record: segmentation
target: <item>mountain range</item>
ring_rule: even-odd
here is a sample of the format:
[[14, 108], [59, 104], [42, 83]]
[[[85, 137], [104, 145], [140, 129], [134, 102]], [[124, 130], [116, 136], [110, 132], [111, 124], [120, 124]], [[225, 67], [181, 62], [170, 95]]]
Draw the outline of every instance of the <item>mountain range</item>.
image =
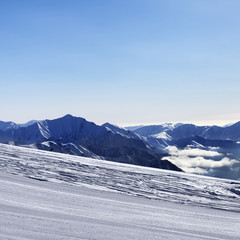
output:
[[113, 161], [151, 167], [204, 174], [219, 177], [223, 177], [236, 179], [240, 179], [240, 122], [225, 127], [213, 126], [198, 126], [191, 124], [184, 124], [180, 123], [176, 124], [168, 123], [160, 125], [140, 126], [129, 127], [123, 128], [107, 123], [100, 126], [79, 117], [69, 115], [53, 120], [31, 121], [25, 124], [17, 124], [13, 122], [4, 122], [0, 121], [0, 142], [3, 143], [69, 154]]
[[236, 123], [229, 126], [224, 127], [216, 126], [197, 126], [193, 124], [181, 124], [183, 123], [174, 124], [168, 123], [160, 125], [154, 125], [134, 127], [128, 127], [126, 128], [140, 135], [147, 137], [152, 137], [170, 139], [178, 139], [185, 138], [193, 136], [198, 136], [214, 140], [225, 140], [240, 141], [240, 121]]
[[145, 166], [182, 171], [168, 160], [162, 160], [163, 154], [152, 147], [141, 137], [130, 131], [107, 123], [101, 126], [95, 124], [87, 121], [83, 118], [66, 115], [64, 117], [52, 120], [34, 121], [30, 124], [24, 125], [18, 125], [12, 122], [5, 123], [1, 121], [0, 134], [0, 142], [2, 143], [28, 147], [82, 156], [108, 160], [117, 162], [128, 163]]
[[126, 129], [131, 129], [132, 132], [141, 136], [145, 138], [149, 144], [159, 149], [163, 149], [168, 146], [176, 146], [182, 148], [189, 146], [203, 147], [210, 147], [233, 148], [239, 148], [240, 138], [240, 122], [225, 127], [215, 126], [198, 126], [191, 124], [181, 124], [183, 123], [173, 124], [169, 123], [160, 125], [154, 125], [134, 127], [126, 127]]
[[170, 155], [163, 158], [172, 162], [186, 172], [203, 174], [205, 175], [224, 178], [235, 179], [240, 179], [240, 122], [223, 127], [217, 126], [198, 126], [191, 124], [184, 124], [180, 123], [176, 124], [167, 123], [167, 124], [158, 125], [127, 127], [127, 129], [131, 129], [135, 134], [138, 134], [145, 138], [148, 143], [153, 147]]

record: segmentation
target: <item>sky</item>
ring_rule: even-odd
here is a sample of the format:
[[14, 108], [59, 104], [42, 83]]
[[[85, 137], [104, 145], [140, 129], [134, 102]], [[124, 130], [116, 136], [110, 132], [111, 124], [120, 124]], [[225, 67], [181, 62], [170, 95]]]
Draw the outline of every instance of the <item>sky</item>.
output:
[[239, 105], [240, 101], [240, 0], [101, 0], [0, 0], [0, 109], [0, 120], [21, 123], [34, 119], [52, 119], [68, 114], [85, 118], [98, 124], [108, 122], [122, 126], [171, 122], [190, 122], [198, 124], [222, 124], [239, 121], [240, 117]]

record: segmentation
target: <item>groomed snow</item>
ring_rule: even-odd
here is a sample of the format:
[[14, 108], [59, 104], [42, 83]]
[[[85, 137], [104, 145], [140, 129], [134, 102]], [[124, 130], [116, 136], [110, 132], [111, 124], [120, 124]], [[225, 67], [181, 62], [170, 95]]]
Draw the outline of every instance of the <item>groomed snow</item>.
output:
[[82, 239], [112, 240], [117, 239], [191, 239], [239, 239], [240, 233], [240, 199], [239, 194], [240, 182], [204, 177], [164, 170], [153, 169], [79, 157], [0, 144], [0, 239], [32, 240], [39, 239], [63, 240]]

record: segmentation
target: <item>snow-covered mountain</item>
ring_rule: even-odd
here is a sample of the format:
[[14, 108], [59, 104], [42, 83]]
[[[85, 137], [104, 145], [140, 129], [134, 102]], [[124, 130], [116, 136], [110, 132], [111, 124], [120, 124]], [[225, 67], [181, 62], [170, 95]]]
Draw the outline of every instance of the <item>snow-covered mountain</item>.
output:
[[26, 123], [20, 124], [19, 124], [9, 121], [11, 122], [8, 122], [0, 121], [0, 131], [12, 130], [16, 129], [20, 127], [26, 127], [31, 125], [37, 122], [36, 120], [32, 120]]
[[152, 167], [176, 170], [181, 170], [170, 162], [166, 160], [161, 160], [164, 154], [162, 154], [149, 145], [143, 138], [131, 132], [109, 124], [99, 126], [80, 117], [74, 117], [70, 115], [63, 116], [65, 117], [52, 120], [46, 120], [34, 122], [34, 123], [24, 127], [12, 128], [0, 132], [0, 142], [7, 143], [46, 150], [96, 158], [104, 158], [112, 161], [128, 163]]
[[160, 125], [154, 125], [135, 127], [137, 128], [131, 127], [127, 127], [127, 129], [132, 129], [133, 132], [146, 137], [153, 137], [165, 139], [179, 139], [186, 138], [194, 136], [198, 136], [203, 137], [207, 139], [218, 140], [225, 140], [240, 141], [240, 121], [236, 123], [229, 126], [222, 127], [218, 126], [197, 126], [193, 124], [173, 124], [169, 123]]
[[5, 131], [11, 129], [15, 129], [19, 127], [18, 124], [17, 124], [13, 122], [6, 122], [0, 121], [0, 131]]
[[239, 141], [240, 141], [240, 121], [236, 123], [229, 126], [224, 127], [214, 126], [208, 128], [206, 132], [204, 132], [202, 136], [208, 139], [226, 140]]
[[37, 122], [37, 120], [31, 120], [27, 122], [22, 124], [17, 124], [21, 127], [27, 127]]
[[163, 158], [168, 160], [187, 172], [202, 174], [210, 176], [234, 179], [240, 179], [240, 122], [238, 122], [224, 127], [214, 126], [198, 126], [191, 124], [166, 124], [160, 125], [142, 126], [134, 128], [131, 128], [134, 133], [144, 136], [146, 140], [151, 146], [169, 154], [170, 155]]
[[167, 124], [155, 125], [144, 126], [130, 127], [126, 127], [126, 129], [128, 129], [142, 136], [148, 137], [152, 136], [153, 137], [157, 137], [158, 139], [158, 135], [160, 135], [159, 138], [165, 138], [167, 135], [166, 131], [167, 132], [181, 125], [179, 122], [179, 124], [165, 123]]
[[183, 171], [217, 177], [236, 179], [240, 179], [240, 122], [223, 127], [213, 126], [198, 126], [191, 124], [174, 124], [168, 123], [160, 125], [144, 126], [140, 126], [128, 128], [123, 128], [107, 123], [100, 126], [87, 121], [83, 118], [66, 115], [64, 117], [52, 120], [32, 121], [24, 125], [15, 124], [11, 122], [5, 123], [1, 121], [0, 136], [0, 142], [3, 143], [19, 145], [32, 148], [100, 159], [106, 159], [112, 161], [159, 168], [178, 170], [182, 169]]
[[117, 125], [109, 124], [111, 123], [106, 123], [101, 126], [103, 126], [108, 129], [117, 134], [119, 134], [125, 137], [131, 138], [144, 139], [141, 137], [139, 137], [141, 136], [137, 134], [132, 131], [129, 130], [124, 128], [118, 127]]

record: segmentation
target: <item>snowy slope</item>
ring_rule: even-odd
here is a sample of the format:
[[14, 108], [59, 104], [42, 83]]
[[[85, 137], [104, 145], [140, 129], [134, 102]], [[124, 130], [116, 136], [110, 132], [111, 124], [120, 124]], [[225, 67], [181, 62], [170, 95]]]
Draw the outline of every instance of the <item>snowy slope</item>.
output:
[[142, 136], [149, 137], [155, 135], [156, 135], [167, 132], [181, 125], [182, 124], [178, 124], [166, 123], [167, 124], [155, 125], [142, 126], [136, 127], [128, 127], [126, 128]]
[[6, 145], [0, 145], [0, 163], [1, 167], [0, 178], [0, 239], [23, 240], [38, 240], [42, 239], [61, 240], [91, 239], [105, 240], [136, 239], [140, 240], [151, 239], [216, 239], [221, 240], [226, 239], [238, 240], [240, 233], [240, 220], [239, 216], [240, 206], [239, 192], [240, 182], [195, 176], [187, 174], [108, 162], [85, 158]]
[[20, 176], [15, 176], [7, 174], [0, 174], [0, 187], [1, 191], [0, 200], [0, 240], [40, 240], [44, 239], [57, 240], [75, 240], [79, 239], [90, 240], [130, 240], [134, 239], [141, 240], [152, 239], [150, 240], [168, 239], [173, 240], [177, 239], [188, 240], [198, 239], [203, 240], [209, 239], [220, 240], [226, 239], [231, 240], [239, 240], [240, 228], [239, 213], [206, 208], [202, 208], [163, 201], [159, 201], [133, 196], [129, 196], [99, 189], [92, 189], [81, 186], [44, 182], [24, 178]]
[[240, 211], [240, 182], [204, 177], [171, 171], [110, 162], [108, 161], [94, 159], [68, 155], [32, 149], [28, 149], [9, 145], [0, 144], [0, 163], [2, 167], [1, 171], [12, 173], [44, 181], [65, 182], [75, 184], [88, 184], [96, 186], [106, 187], [109, 189], [129, 194], [153, 199], [166, 200], [174, 202], [179, 202], [193, 205], [210, 207], [235, 211]]
[[108, 129], [112, 131], [114, 133], [119, 134], [125, 137], [131, 138], [134, 137], [132, 138], [136, 138], [143, 139], [140, 136], [129, 130], [127, 130], [123, 128], [117, 126], [109, 123], [104, 123], [106, 124], [101, 125]]

